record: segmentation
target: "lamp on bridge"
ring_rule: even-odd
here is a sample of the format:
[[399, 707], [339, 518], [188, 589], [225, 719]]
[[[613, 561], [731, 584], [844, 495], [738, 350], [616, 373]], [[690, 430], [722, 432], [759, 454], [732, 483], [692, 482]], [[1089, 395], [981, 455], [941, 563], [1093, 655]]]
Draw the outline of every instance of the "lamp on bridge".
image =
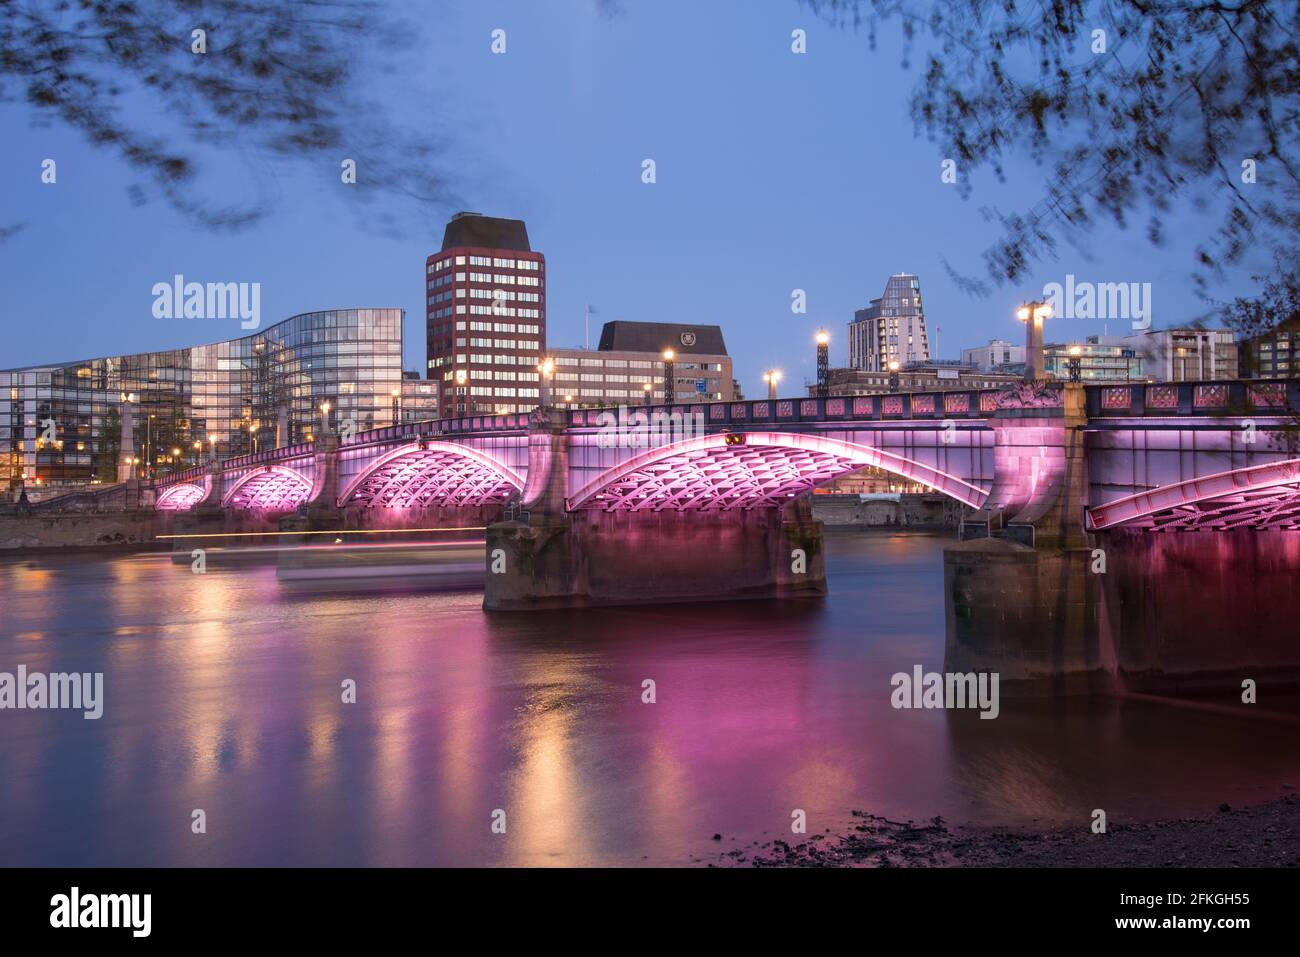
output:
[[643, 402], [646, 407], [650, 406], [652, 402], [652, 385], [649, 381], [642, 384], [643, 394]]
[[1053, 314], [1051, 305], [1042, 301], [1030, 301], [1021, 306], [1017, 313], [1017, 318], [1026, 324], [1026, 343], [1024, 379], [1028, 382], [1038, 381], [1044, 377], [1043, 340], [1043, 322]]
[[777, 398], [777, 384], [781, 378], [781, 374], [779, 370], [772, 369], [767, 371], [763, 375], [763, 380], [768, 386], [768, 400], [774, 400]]
[[401, 395], [401, 388], [394, 388], [391, 393], [392, 403], [392, 425], [400, 425], [401, 417], [400, 401]]
[[890, 374], [889, 379], [889, 389], [891, 393], [895, 393], [899, 391], [900, 385], [900, 377], [899, 373], [900, 365], [897, 360], [889, 360], [887, 367]]
[[1082, 348], [1078, 345], [1072, 345], [1069, 349], [1069, 358], [1067, 362], [1069, 381], [1077, 383], [1081, 381], [1081, 360]]
[[675, 401], [675, 379], [674, 375], [675, 369], [674, 364], [675, 354], [672, 349], [665, 349], [663, 353], [664, 377], [664, 401], [667, 406]]
[[829, 334], [824, 330], [819, 330], [816, 336], [817, 388], [817, 395], [822, 398], [829, 396]]
[[330, 401], [326, 400], [320, 404], [321, 419], [320, 434], [325, 435], [329, 435], [329, 414], [331, 406]]
[[554, 360], [550, 358], [545, 358], [538, 364], [537, 369], [539, 373], [539, 406], [544, 409], [550, 406], [550, 380], [554, 374], [555, 366]]
[[467, 381], [467, 372], [463, 369], [457, 369], [454, 374], [455, 388], [455, 402], [454, 413], [456, 417], [462, 417], [465, 413], [465, 392]]

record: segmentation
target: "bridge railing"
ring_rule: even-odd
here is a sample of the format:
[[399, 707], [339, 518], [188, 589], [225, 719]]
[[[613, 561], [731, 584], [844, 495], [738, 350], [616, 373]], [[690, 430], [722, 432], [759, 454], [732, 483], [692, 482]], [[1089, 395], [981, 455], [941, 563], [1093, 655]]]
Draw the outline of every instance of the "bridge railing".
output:
[[[862, 420], [873, 421], [931, 419], [977, 419], [989, 415], [995, 408], [996, 390], [954, 390], [819, 398], [804, 397], [784, 399], [664, 405], [627, 405], [628, 413], [639, 411], [651, 414], [702, 414], [707, 425], [739, 425]], [[609, 420], [601, 415], [617, 412], [617, 408], [572, 410], [569, 417], [571, 427], [598, 427]]]
[[1142, 416], [1149, 417], [1198, 415], [1209, 416], [1254, 413], [1264, 415], [1285, 415], [1300, 409], [1300, 379], [1257, 379], [1159, 383], [1112, 383], [1085, 386], [1088, 415], [1093, 418]]
[[[981, 419], [995, 410], [997, 390], [952, 390], [819, 398], [807, 397], [645, 406], [635, 401], [625, 405], [629, 413], [701, 414], [709, 425], [766, 424], [839, 420]], [[346, 447], [382, 444], [425, 436], [474, 434], [527, 429], [529, 422], [528, 412], [502, 415], [474, 415], [415, 421], [357, 433], [346, 443]], [[287, 447], [261, 451], [224, 460], [225, 468], [238, 468], [282, 461], [311, 453], [315, 447], [310, 442]], [[569, 424], [573, 428], [600, 427], [603, 413], [617, 415], [619, 406], [568, 410]], [[203, 476], [209, 467], [199, 466], [168, 476], [162, 484], [174, 484]]]

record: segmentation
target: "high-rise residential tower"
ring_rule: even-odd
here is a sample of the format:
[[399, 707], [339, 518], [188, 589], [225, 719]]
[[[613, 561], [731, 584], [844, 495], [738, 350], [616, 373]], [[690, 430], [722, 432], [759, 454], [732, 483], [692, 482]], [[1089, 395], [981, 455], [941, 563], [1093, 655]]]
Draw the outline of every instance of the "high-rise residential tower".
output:
[[539, 362], [545, 350], [546, 280], [544, 255], [531, 250], [524, 221], [459, 212], [446, 225], [441, 249], [426, 259], [428, 378], [440, 384], [439, 407], [442, 416], [477, 413], [504, 414], [527, 411], [536, 406], [539, 398]]
[[849, 367], [870, 371], [885, 371], [891, 361], [897, 361], [901, 368], [912, 362], [923, 363], [931, 361], [928, 337], [918, 277], [911, 274], [901, 273], [890, 277], [882, 297], [872, 300], [868, 307], [855, 312], [854, 320], [849, 324]]

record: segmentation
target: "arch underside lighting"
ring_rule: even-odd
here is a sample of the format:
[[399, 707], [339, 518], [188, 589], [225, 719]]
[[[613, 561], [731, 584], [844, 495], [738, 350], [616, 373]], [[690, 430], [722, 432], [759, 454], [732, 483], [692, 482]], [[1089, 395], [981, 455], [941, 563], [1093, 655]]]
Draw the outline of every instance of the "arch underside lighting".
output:
[[340, 504], [358, 504], [365, 507], [406, 508], [491, 505], [504, 503], [521, 490], [522, 481], [505, 467], [472, 448], [445, 444], [435, 446], [430, 444], [423, 449], [407, 447], [383, 457], [356, 481], [349, 491], [340, 497]]
[[157, 510], [190, 510], [203, 499], [206, 493], [203, 486], [189, 483], [183, 483], [168, 487], [159, 494], [156, 504]]
[[1240, 528], [1300, 530], [1300, 459], [1226, 471], [1134, 494], [1087, 510], [1087, 525], [1090, 530], [1098, 531], [1121, 526], [1159, 530], [1226, 530]]
[[643, 453], [602, 475], [569, 500], [569, 510], [596, 509], [608, 511], [673, 510], [726, 510], [780, 507], [795, 497], [837, 477], [868, 466], [882, 467], [977, 508], [987, 496], [986, 491], [930, 466], [884, 451], [814, 435], [778, 433], [745, 433], [744, 445], [727, 445], [725, 434], [702, 436]]
[[241, 478], [227, 494], [223, 504], [229, 507], [272, 512], [294, 510], [310, 496], [312, 485], [308, 480], [294, 470], [279, 465], [266, 468], [261, 468]]

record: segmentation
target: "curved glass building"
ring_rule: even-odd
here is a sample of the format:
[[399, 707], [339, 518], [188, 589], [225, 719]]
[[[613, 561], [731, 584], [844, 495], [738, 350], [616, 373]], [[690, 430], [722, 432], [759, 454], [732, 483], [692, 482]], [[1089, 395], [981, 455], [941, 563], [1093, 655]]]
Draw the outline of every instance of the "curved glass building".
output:
[[[394, 424], [400, 417], [403, 309], [365, 308], [304, 313], [240, 338], [182, 349], [102, 358], [0, 371], [0, 485], [63, 486], [117, 482], [120, 461], [128, 457], [137, 478], [156, 478], [197, 464], [214, 453], [224, 457], [312, 440], [326, 403], [333, 428], [351, 418], [357, 431]], [[133, 449], [122, 451], [122, 402], [132, 402]]]

